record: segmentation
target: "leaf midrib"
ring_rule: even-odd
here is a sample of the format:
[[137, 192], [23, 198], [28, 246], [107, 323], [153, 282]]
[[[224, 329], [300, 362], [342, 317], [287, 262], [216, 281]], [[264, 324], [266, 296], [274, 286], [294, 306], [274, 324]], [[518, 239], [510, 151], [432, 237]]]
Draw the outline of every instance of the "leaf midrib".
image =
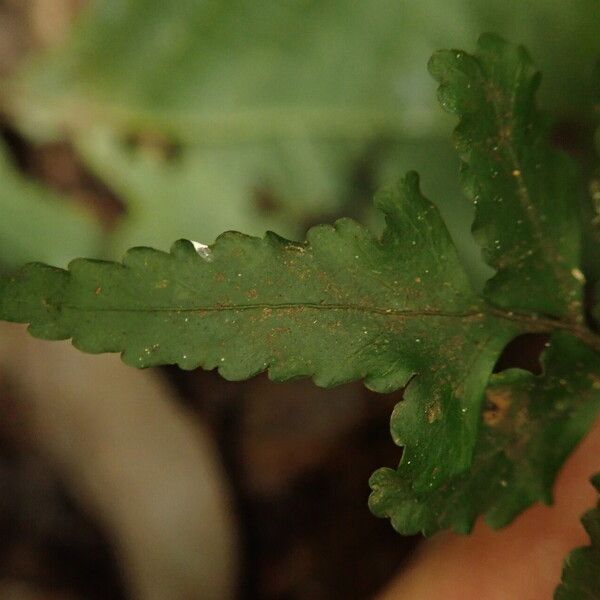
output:
[[257, 303], [255, 304], [243, 304], [237, 305], [227, 304], [211, 306], [179, 307], [154, 307], [150, 308], [138, 307], [90, 307], [68, 304], [61, 304], [56, 307], [87, 312], [159, 312], [192, 313], [263, 310], [317, 310], [326, 311], [331, 310], [354, 311], [374, 314], [391, 317], [425, 317], [468, 318], [482, 318], [486, 315], [481, 310], [458, 312], [422, 309], [386, 309], [358, 304], [314, 303]]
[[[521, 63], [515, 73], [511, 96], [508, 100], [509, 111], [506, 118], [502, 117], [505, 112], [497, 99], [504, 96], [501, 90], [488, 75], [489, 85], [496, 93], [488, 94], [494, 112], [496, 121], [499, 125], [498, 136], [499, 143], [505, 150], [511, 166], [518, 199], [525, 217], [531, 226], [533, 235], [542, 252], [541, 256], [554, 274], [556, 281], [560, 287], [563, 296], [567, 301], [568, 312], [574, 321], [581, 321], [581, 316], [578, 311], [573, 309], [569, 303], [571, 299], [568, 279], [570, 274], [560, 265], [564, 262], [560, 253], [550, 239], [544, 234], [541, 217], [536, 205], [532, 201], [523, 175], [524, 171], [518, 156], [513, 147], [512, 139], [514, 123], [514, 109], [517, 85], [523, 71], [523, 66]], [[500, 132], [504, 129], [509, 133], [505, 136]]]
[[60, 304], [55, 307], [82, 312], [111, 312], [140, 313], [211, 313], [257, 311], [303, 311], [307, 310], [328, 311], [353, 311], [373, 314], [389, 318], [406, 319], [424, 317], [470, 320], [482, 320], [487, 318], [512, 322], [520, 325], [523, 333], [550, 333], [556, 331], [564, 331], [579, 339], [587, 346], [600, 354], [600, 336], [583, 325], [540, 314], [509, 311], [487, 304], [482, 305], [475, 310], [458, 311], [454, 312], [431, 309], [390, 309], [354, 304], [284, 303], [278, 304], [270, 303], [229, 305], [214, 306], [134, 308], [136, 307], [88, 307], [69, 304]]

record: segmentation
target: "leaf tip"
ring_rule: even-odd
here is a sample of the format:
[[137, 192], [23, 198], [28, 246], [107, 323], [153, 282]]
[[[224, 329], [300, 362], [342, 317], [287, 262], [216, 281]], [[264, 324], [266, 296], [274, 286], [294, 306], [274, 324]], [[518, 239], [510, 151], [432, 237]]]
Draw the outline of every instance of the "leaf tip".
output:
[[441, 84], [446, 78], [448, 68], [449, 60], [451, 60], [451, 50], [437, 50], [430, 58], [427, 65], [428, 71], [433, 78]]

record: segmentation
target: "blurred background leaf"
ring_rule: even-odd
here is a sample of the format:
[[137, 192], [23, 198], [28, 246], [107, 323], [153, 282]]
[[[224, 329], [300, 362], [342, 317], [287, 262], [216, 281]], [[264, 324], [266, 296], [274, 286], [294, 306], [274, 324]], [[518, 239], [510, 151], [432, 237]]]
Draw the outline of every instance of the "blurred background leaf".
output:
[[58, 194], [33, 181], [27, 180], [15, 167], [4, 144], [0, 142], [0, 209], [2, 216], [0, 223], [0, 266], [13, 267], [21, 263], [42, 258], [58, 265], [66, 265], [74, 256], [100, 254], [102, 234], [100, 226], [93, 215], [75, 202], [64, 199]]
[[591, 112], [590, 74], [599, 45], [600, 13], [597, 0], [556, 1], [446, 0], [352, 2], [341, 0], [242, 3], [231, 0], [163, 2], [159, 0], [109, 0], [88, 3], [65, 43], [30, 60], [2, 93], [4, 108], [25, 134], [38, 142], [65, 138], [74, 144], [87, 166], [127, 205], [128, 212], [113, 236], [110, 255], [119, 255], [125, 247], [142, 243], [166, 249], [175, 238], [184, 237], [210, 242], [225, 228], [259, 234], [270, 227], [289, 237], [300, 237], [311, 223], [343, 213], [369, 220], [368, 202], [374, 190], [412, 168], [422, 171], [424, 192], [439, 204], [476, 282], [488, 275], [469, 234], [471, 212], [457, 187], [457, 165], [448, 140], [452, 121], [437, 108], [434, 85], [425, 68], [430, 53], [441, 47], [471, 47], [480, 33], [490, 29], [527, 45], [544, 74], [543, 101], [560, 118], [584, 118]]

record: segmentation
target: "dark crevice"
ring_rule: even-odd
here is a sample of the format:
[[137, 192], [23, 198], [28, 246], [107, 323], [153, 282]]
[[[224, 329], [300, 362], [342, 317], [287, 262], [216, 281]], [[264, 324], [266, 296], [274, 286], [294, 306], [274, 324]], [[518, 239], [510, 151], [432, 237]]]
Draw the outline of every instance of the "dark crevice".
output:
[[550, 334], [536, 333], [527, 333], [518, 336], [509, 342], [496, 362], [493, 372], [496, 373], [513, 368], [518, 368], [529, 371], [535, 375], [540, 375], [543, 370], [540, 358], [548, 343], [550, 338]]
[[0, 135], [4, 140], [13, 160], [14, 165], [21, 171], [25, 173], [29, 170], [28, 150], [28, 145], [24, 138], [18, 134], [16, 130], [5, 123], [1, 123], [0, 126]]
[[550, 133], [550, 142], [553, 146], [562, 150], [578, 161], [585, 161], [590, 155], [590, 143], [594, 143], [590, 136], [590, 132], [594, 130], [594, 125], [580, 116], [571, 115], [570, 117], [565, 117], [553, 124]]

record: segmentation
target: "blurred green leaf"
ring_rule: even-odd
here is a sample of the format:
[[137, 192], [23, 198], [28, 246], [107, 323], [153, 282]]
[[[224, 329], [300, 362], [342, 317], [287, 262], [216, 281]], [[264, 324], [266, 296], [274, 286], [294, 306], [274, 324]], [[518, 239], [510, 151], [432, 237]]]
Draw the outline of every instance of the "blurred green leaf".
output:
[[[561, 114], [579, 108], [600, 26], [596, 0], [538, 0], [525, 3], [514, 0], [444, 0], [351, 2], [347, 0], [237, 2], [233, 0], [184, 0], [172, 3], [155, 0], [106, 0], [91, 2], [64, 47], [34, 60], [4, 95], [4, 104], [25, 131], [36, 137], [68, 136], [81, 148], [91, 168], [133, 207], [132, 220], [118, 232], [117, 249], [141, 242], [165, 247], [165, 240], [184, 235], [210, 242], [222, 229], [227, 216], [229, 226], [256, 234], [271, 226], [292, 237], [301, 236], [310, 222], [338, 211], [347, 212], [347, 199], [365, 202], [375, 182], [395, 180], [400, 169], [444, 166], [447, 144], [431, 145], [424, 164], [401, 164], [390, 178], [390, 162], [420, 140], [438, 140], [449, 130], [449, 121], [435, 108], [433, 85], [422, 68], [432, 51], [442, 46], [467, 44], [488, 28], [526, 43], [545, 72], [544, 102]], [[482, 275], [482, 268], [468, 231], [468, 219], [455, 217], [449, 225], [460, 252]], [[152, 190], [146, 176], [150, 168], [143, 149], [149, 138], [175, 144], [181, 153], [171, 161], [156, 159], [152, 165]], [[458, 192], [444, 195], [444, 214], [471, 214]], [[278, 210], [262, 212], [254, 200], [264, 191]], [[126, 143], [132, 135], [142, 136], [137, 150]], [[445, 188], [456, 189], [454, 178], [449, 175]], [[362, 192], [357, 200], [356, 183], [362, 176]], [[194, 205], [204, 219], [191, 215]], [[107, 151], [107, 130], [112, 150]]]
[[99, 253], [102, 240], [102, 232], [93, 215], [81, 207], [21, 175], [12, 163], [7, 148], [0, 143], [0, 266], [4, 268], [14, 267], [21, 263], [35, 259], [47, 260], [59, 265], [65, 265], [73, 256], [88, 255], [94, 256]]
[[[295, 156], [295, 164], [300, 170], [296, 173], [288, 172], [289, 164], [284, 156], [263, 144], [219, 147], [205, 153], [197, 147], [191, 147], [174, 160], [165, 159], [160, 148], [127, 148], [107, 129], [97, 128], [77, 140], [78, 151], [91, 170], [111, 187], [127, 206], [127, 217], [119, 223], [113, 237], [113, 254], [119, 256], [130, 246], [147, 244], [150, 239], [156, 248], [167, 249], [175, 238], [183, 237], [209, 243], [223, 230], [236, 230], [258, 235], [269, 229], [280, 231], [293, 238], [301, 237], [314, 216], [324, 211], [327, 205], [321, 198], [327, 195], [332, 175], [342, 170], [338, 158], [332, 150], [325, 158], [325, 147], [320, 148], [320, 163], [308, 148], [303, 156]], [[287, 193], [287, 203], [283, 203], [277, 190], [283, 190], [286, 182], [294, 182], [294, 192]], [[317, 195], [315, 187], [321, 189]]]
[[548, 100], [557, 105], [576, 107], [586, 85], [575, 85], [592, 69], [599, 23], [597, 0], [573, 0], [569, 3], [541, 0], [526, 3], [502, 0], [425, 0], [415, 3], [381, 0], [367, 3], [333, 0], [280, 2], [264, 0], [250, 4], [229, 0], [182, 0], [174, 4], [155, 0], [106, 0], [93, 2], [66, 46], [33, 66], [20, 83], [22, 110], [25, 119], [55, 129], [59, 124], [82, 128], [102, 122], [123, 131], [151, 129], [205, 144], [312, 137], [316, 139], [362, 139], [378, 131], [393, 135], [411, 133], [420, 137], [442, 124], [431, 95], [432, 86], [421, 69], [431, 52], [443, 45], [465, 44], [488, 28], [527, 44], [551, 84]]

